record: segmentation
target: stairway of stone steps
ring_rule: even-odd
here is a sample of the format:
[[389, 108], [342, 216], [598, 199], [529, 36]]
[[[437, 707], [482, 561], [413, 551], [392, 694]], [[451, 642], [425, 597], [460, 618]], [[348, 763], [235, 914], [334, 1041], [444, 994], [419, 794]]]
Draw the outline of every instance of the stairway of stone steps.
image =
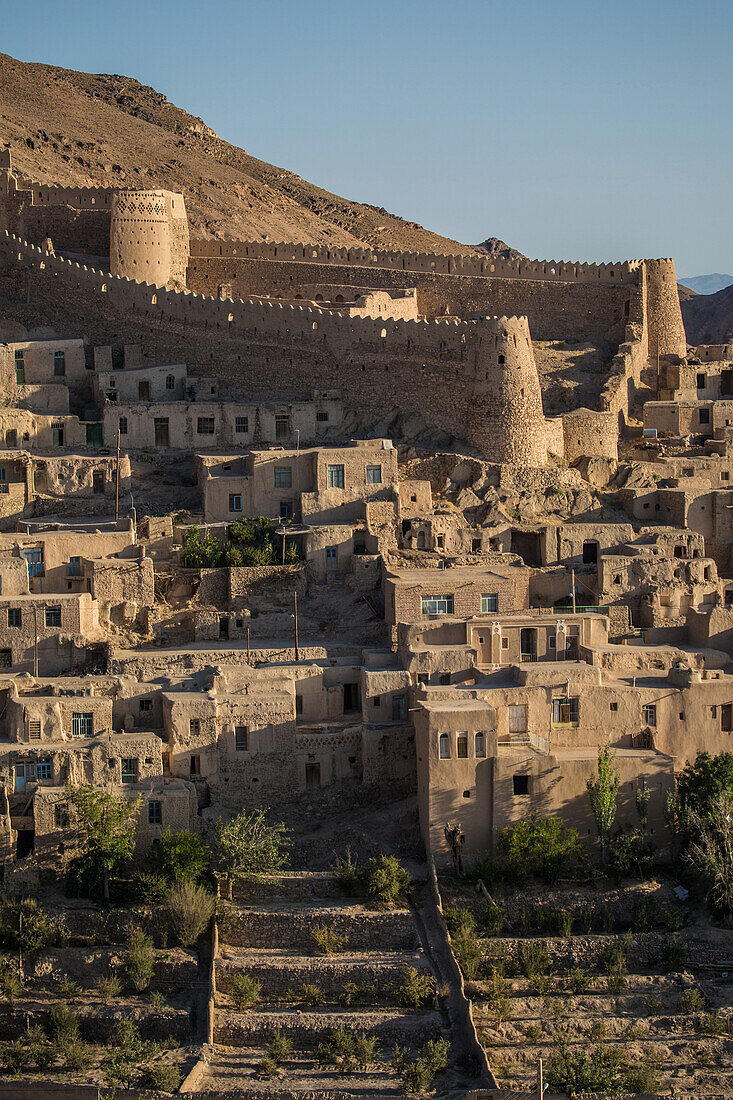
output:
[[[690, 973], [670, 974], [629, 974], [625, 977], [623, 987], [617, 991], [609, 990], [607, 977], [593, 977], [586, 992], [577, 995], [563, 987], [539, 996], [525, 978], [506, 979], [509, 1008], [500, 1024], [486, 999], [476, 1001], [474, 1013], [478, 1034], [500, 1083], [513, 1089], [533, 1088], [539, 1057], [546, 1063], [561, 1040], [572, 1050], [599, 1044], [623, 1050], [628, 1064], [653, 1062], [665, 1088], [673, 1088], [675, 1094], [705, 1096], [721, 1092], [733, 1094], [733, 1039], [726, 1035], [707, 1035], [700, 1028], [702, 1013], [683, 1014], [680, 1004], [680, 993], [696, 985]], [[478, 997], [487, 989], [486, 983], [471, 983]]]
[[[342, 1098], [396, 1096], [402, 1092], [390, 1064], [395, 1045], [409, 1047], [416, 1054], [428, 1038], [450, 1038], [447, 1018], [438, 998], [417, 1011], [398, 1004], [394, 992], [408, 966], [433, 974], [431, 963], [420, 945], [411, 911], [405, 907], [381, 911], [367, 908], [361, 900], [344, 895], [332, 875], [306, 872], [286, 874], [244, 887], [232, 902], [232, 917], [220, 930], [216, 975], [217, 993], [213, 1044], [208, 1052], [208, 1068], [201, 1091], [245, 1091], [254, 1095]], [[379, 1047], [373, 1064], [341, 1074], [337, 1067], [319, 1065], [314, 1051], [337, 1027], [375, 1037]], [[281, 1032], [292, 1042], [292, 1055], [284, 1059], [276, 1075], [265, 1077], [261, 1073], [268, 1040], [276, 1032]], [[261, 984], [259, 999], [251, 1008], [236, 1009], [226, 990], [237, 975], [245, 975]], [[343, 952], [318, 955], [312, 931], [323, 926], [345, 940]], [[461, 1076], [450, 1069], [441, 1080], [449, 1090]]]

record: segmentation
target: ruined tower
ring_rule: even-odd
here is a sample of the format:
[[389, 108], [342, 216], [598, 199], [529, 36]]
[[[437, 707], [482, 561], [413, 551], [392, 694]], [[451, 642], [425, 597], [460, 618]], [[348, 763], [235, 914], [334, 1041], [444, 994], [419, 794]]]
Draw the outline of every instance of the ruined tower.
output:
[[654, 363], [658, 357], [662, 362], [669, 357], [677, 357], [684, 358], [686, 354], [686, 340], [680, 306], [675, 266], [673, 259], [646, 259], [644, 263], [646, 283], [646, 306], [648, 345], [648, 357]]
[[501, 317], [478, 323], [474, 383], [466, 434], [467, 441], [477, 448], [485, 459], [492, 462], [539, 466], [546, 463], [551, 426], [544, 417], [539, 379], [531, 342], [527, 317]]
[[113, 198], [110, 231], [110, 269], [113, 274], [159, 286], [185, 287], [189, 250], [189, 235], [185, 203], [182, 195], [162, 190], [135, 191], [125, 190], [116, 192]]

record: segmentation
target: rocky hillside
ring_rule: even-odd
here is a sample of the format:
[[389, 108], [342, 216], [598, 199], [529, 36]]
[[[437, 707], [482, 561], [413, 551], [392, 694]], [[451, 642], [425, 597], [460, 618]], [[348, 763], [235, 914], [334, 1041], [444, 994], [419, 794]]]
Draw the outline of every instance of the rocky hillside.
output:
[[680, 294], [683, 319], [688, 343], [696, 345], [704, 343], [724, 343], [733, 341], [733, 285], [714, 294], [693, 296], [685, 298]]
[[311, 242], [342, 246], [363, 242], [375, 247], [472, 253], [477, 250], [448, 239], [387, 213], [384, 209], [340, 198], [307, 182], [295, 174], [263, 162], [221, 139], [203, 121], [170, 103], [162, 94], [125, 76], [92, 75], [41, 64], [21, 62], [0, 53], [0, 145], [11, 144], [17, 166], [39, 181], [69, 185], [159, 186], [184, 193], [194, 235]]

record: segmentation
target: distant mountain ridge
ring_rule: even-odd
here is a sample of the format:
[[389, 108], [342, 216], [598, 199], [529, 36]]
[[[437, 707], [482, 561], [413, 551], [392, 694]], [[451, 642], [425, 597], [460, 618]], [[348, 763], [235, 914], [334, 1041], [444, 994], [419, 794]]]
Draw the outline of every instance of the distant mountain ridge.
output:
[[733, 342], [733, 284], [713, 294], [705, 295], [694, 294], [689, 297], [680, 296], [683, 320], [688, 343], [695, 345], [708, 343], [717, 344]]
[[678, 276], [679, 283], [701, 295], [711, 295], [733, 284], [733, 274], [714, 273], [692, 277], [688, 277]]

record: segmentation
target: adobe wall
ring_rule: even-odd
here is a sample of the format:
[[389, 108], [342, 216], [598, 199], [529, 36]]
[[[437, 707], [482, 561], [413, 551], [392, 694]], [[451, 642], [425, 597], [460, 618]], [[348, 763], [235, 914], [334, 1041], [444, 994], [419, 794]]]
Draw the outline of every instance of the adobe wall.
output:
[[380, 289], [417, 287], [419, 314], [432, 319], [448, 314], [463, 317], [527, 315], [535, 339], [607, 340], [617, 343], [622, 339], [630, 299], [639, 292], [635, 280], [638, 273], [629, 274], [626, 283], [597, 280], [565, 282], [509, 273], [502, 275], [460, 270], [450, 274], [407, 268], [403, 271], [388, 267], [373, 267], [317, 261], [304, 262], [275, 259], [230, 258], [192, 254], [186, 276], [188, 288], [197, 294], [216, 295], [218, 286], [224, 283], [230, 284], [234, 298], [269, 295], [287, 298], [294, 297], [300, 285], [319, 283], [335, 283]]

